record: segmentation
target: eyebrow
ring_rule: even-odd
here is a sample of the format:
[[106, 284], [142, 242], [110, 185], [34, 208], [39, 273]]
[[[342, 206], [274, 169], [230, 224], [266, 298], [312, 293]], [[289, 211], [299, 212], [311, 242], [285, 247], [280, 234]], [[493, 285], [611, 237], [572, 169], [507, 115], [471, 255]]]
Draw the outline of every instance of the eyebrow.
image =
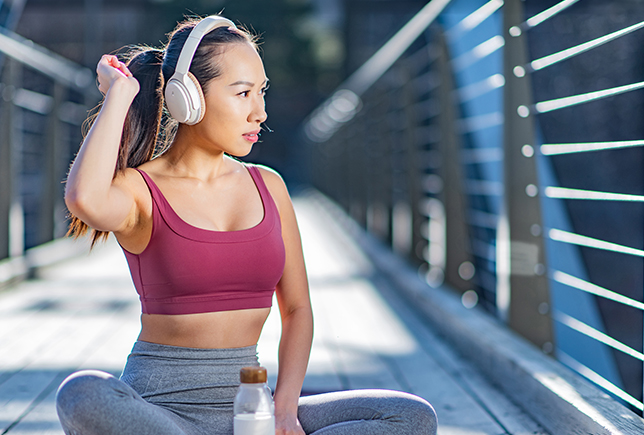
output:
[[[255, 86], [255, 84], [251, 82], [245, 81], [241, 80], [243, 81], [237, 81], [233, 83], [228, 85], [229, 86], [235, 86], [242, 85], [251, 87]], [[265, 84], [267, 87], [270, 82], [269, 79], [267, 79], [262, 83]]]

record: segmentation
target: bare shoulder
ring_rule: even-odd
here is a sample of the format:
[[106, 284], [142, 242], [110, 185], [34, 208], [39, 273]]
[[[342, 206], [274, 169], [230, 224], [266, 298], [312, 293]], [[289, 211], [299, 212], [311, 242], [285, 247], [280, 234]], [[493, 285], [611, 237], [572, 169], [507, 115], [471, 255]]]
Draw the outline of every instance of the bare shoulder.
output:
[[263, 179], [269, 189], [273, 193], [274, 188], [276, 192], [280, 190], [286, 190], [286, 186], [284, 181], [280, 174], [275, 170], [266, 166], [260, 165], [253, 165], [258, 168]]
[[141, 223], [141, 219], [145, 216], [150, 216], [152, 209], [152, 198], [147, 184], [140, 173], [135, 168], [128, 168], [118, 173], [113, 182], [114, 185], [133, 198], [133, 206], [126, 226], [129, 227], [135, 226]]
[[279, 173], [273, 169], [262, 165], [255, 165], [259, 170], [262, 177], [269, 191], [276, 202], [280, 210], [284, 209], [285, 206], [291, 206], [291, 200], [285, 182]]
[[145, 181], [140, 173], [135, 168], [126, 168], [126, 169], [118, 173], [113, 181], [114, 185], [131, 193], [135, 199], [141, 199], [139, 198], [149, 197], [149, 190]]

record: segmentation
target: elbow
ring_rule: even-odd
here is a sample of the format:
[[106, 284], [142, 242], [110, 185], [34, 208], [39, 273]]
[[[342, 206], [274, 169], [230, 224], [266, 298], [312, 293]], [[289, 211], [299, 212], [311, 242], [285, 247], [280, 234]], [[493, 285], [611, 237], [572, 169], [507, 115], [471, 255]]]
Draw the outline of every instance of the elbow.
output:
[[83, 203], [81, 195], [74, 189], [69, 189], [69, 185], [65, 191], [64, 199], [67, 209], [74, 215], [78, 216], [78, 212], [83, 209]]
[[76, 189], [72, 189], [68, 186], [67, 190], [66, 188], [64, 199], [66, 206], [70, 213], [84, 221], [87, 216], [91, 213], [92, 208], [90, 199], [88, 195], [81, 192]]

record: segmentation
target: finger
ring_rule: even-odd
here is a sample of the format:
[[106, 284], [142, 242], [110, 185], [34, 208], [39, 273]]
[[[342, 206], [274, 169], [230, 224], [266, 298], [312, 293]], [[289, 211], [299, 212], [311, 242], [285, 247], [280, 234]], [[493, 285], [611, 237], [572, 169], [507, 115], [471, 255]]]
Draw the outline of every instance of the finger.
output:
[[126, 65], [126, 64], [118, 60], [118, 58], [114, 58], [111, 63], [110, 66], [111, 66], [116, 69], [127, 77], [132, 77], [133, 75], [129, 70]]
[[116, 56], [112, 55], [108, 58], [109, 65], [113, 67], [118, 69], [119, 67], [120, 62]]
[[119, 70], [124, 73], [127, 77], [133, 77], [133, 75], [129, 69], [127, 67], [125, 63], [121, 62], [120, 61], [120, 65]]
[[112, 55], [103, 55], [99, 63], [102, 63], [111, 66], [113, 66], [113, 62], [116, 60], [116, 56]]
[[119, 61], [118, 57], [113, 55], [104, 55], [102, 59], [107, 65], [111, 67], [116, 69], [128, 77], [132, 77], [132, 74], [127, 67], [123, 62]]

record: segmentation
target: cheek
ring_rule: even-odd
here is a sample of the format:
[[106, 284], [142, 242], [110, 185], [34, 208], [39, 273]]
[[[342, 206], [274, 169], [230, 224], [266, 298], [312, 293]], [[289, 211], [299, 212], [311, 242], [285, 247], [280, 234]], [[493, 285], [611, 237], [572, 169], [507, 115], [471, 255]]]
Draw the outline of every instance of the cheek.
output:
[[214, 102], [208, 105], [207, 106], [206, 117], [210, 117], [215, 122], [227, 122], [244, 120], [246, 116], [245, 114], [247, 109], [244, 101], [237, 101], [234, 100], [230, 101], [221, 102], [223, 101]]

